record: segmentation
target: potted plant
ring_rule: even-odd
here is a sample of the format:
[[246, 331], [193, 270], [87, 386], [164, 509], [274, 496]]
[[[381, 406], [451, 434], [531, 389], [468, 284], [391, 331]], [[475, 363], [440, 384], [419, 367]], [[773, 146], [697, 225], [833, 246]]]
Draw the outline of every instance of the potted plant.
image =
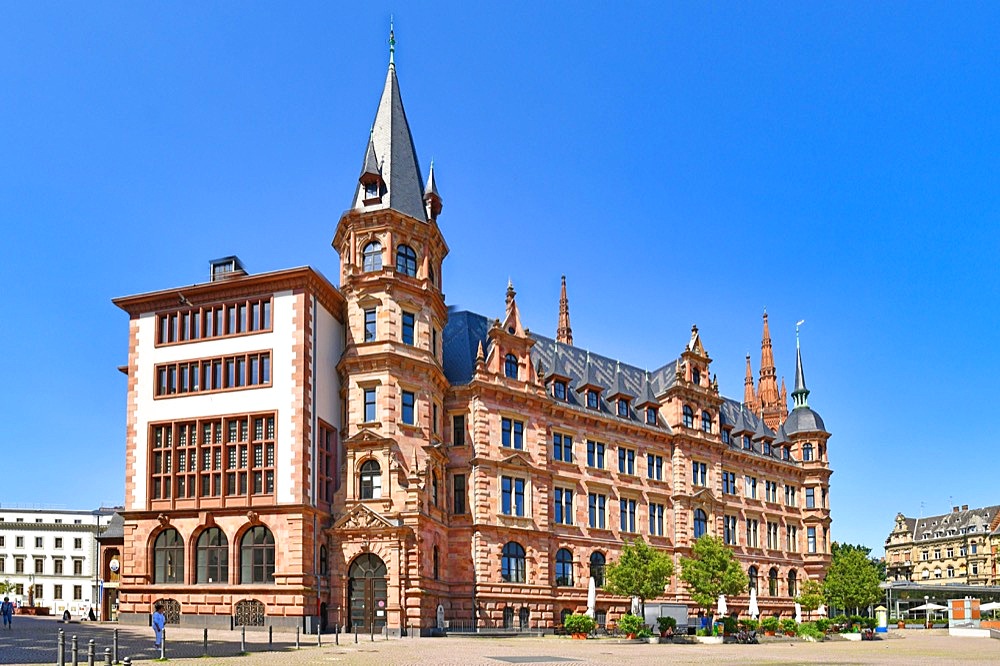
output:
[[826, 618], [820, 618], [815, 621], [815, 625], [818, 630], [824, 634], [826, 634], [830, 630], [831, 626], [831, 621]]
[[760, 622], [756, 619], [750, 618], [745, 618], [738, 621], [739, 628], [745, 631], [754, 631], [758, 630], [760, 626]]
[[730, 636], [734, 635], [737, 631], [737, 621], [735, 617], [729, 616], [724, 616], [722, 620], [723, 622], [723, 632], [724, 636]]
[[628, 639], [635, 639], [639, 631], [645, 627], [643, 618], [635, 615], [627, 614], [619, 618], [618, 623], [618, 627], [621, 632], [625, 634]]
[[760, 624], [761, 628], [764, 630], [766, 636], [774, 636], [779, 628], [779, 621], [777, 617], [770, 616], [763, 619]]
[[576, 639], [585, 639], [594, 629], [596, 625], [595, 620], [588, 615], [584, 614], [572, 614], [567, 616], [564, 622], [564, 628]]
[[676, 628], [677, 622], [674, 617], [658, 617], [657, 620], [658, 628], [660, 632], [660, 636], [665, 638], [673, 636], [674, 631]]
[[780, 621], [781, 630], [785, 633], [786, 636], [795, 636], [797, 632], [797, 624], [793, 618], [786, 618]]

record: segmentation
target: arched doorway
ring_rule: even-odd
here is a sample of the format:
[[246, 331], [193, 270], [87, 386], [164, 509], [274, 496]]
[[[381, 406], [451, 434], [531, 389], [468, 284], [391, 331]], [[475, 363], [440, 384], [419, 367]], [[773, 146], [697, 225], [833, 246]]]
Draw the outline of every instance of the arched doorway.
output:
[[351, 563], [349, 570], [348, 601], [350, 612], [350, 629], [356, 629], [361, 632], [373, 631], [378, 632], [386, 625], [387, 587], [387, 568], [383, 561], [374, 554], [367, 553], [359, 556]]

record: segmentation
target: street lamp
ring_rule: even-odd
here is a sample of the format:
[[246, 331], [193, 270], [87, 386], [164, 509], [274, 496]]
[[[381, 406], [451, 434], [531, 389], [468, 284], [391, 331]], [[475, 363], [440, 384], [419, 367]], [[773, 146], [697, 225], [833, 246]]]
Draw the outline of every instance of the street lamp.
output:
[[926, 617], [925, 628], [930, 628], [930, 622], [929, 615], [930, 611], [929, 604], [929, 596], [925, 595], [924, 597], [925, 601], [925, 611]]

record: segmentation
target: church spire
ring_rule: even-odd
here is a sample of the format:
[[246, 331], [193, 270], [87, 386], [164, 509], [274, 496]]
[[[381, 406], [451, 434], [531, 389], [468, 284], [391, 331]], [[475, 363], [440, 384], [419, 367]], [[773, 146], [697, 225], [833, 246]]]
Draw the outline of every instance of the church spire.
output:
[[796, 324], [796, 358], [795, 381], [795, 387], [792, 393], [793, 403], [793, 408], [808, 407], [807, 399], [809, 394], [809, 391], [806, 386], [802, 363], [799, 339], [799, 328], [804, 321], [803, 319]]
[[765, 308], [763, 315], [763, 327], [761, 347], [761, 358], [760, 377], [757, 390], [757, 404], [769, 428], [776, 429], [787, 416], [787, 405], [782, 403], [778, 385], [767, 313]]
[[559, 307], [559, 317], [556, 337], [557, 341], [564, 344], [573, 345], [572, 328], [571, 330], [570, 321], [569, 309], [566, 286], [566, 278], [564, 274], [561, 278], [561, 293]]
[[751, 358], [749, 353], [746, 354], [746, 369], [744, 395], [743, 403], [752, 410], [755, 410], [756, 398], [751, 363]]
[[[377, 110], [364, 160], [362, 172], [355, 194], [352, 207], [361, 210], [374, 210], [391, 209], [421, 221], [428, 221], [428, 216], [425, 207], [423, 182], [409, 127], [401, 99], [394, 61], [395, 45], [394, 31], [390, 25], [390, 60], [384, 87]], [[373, 163], [377, 169], [377, 176], [371, 172]]]

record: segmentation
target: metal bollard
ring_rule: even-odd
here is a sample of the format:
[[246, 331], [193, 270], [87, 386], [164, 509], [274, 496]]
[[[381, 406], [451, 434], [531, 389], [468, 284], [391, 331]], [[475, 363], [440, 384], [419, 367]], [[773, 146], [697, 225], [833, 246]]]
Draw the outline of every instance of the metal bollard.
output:
[[246, 653], [246, 629], [244, 624], [241, 629], [241, 653]]
[[335, 644], [339, 646], [339, 626], [335, 626], [334, 628], [335, 638]]
[[113, 650], [112, 654], [113, 658], [113, 663], [116, 664], [120, 663], [119, 658], [119, 629], [115, 627], [113, 637]]
[[95, 642], [93, 638], [88, 641], [88, 649], [87, 660], [88, 666], [95, 666]]
[[59, 629], [58, 633], [57, 644], [58, 653], [57, 658], [57, 666], [65, 666], [65, 637], [63, 629]]
[[75, 634], [71, 638], [71, 662], [72, 666], [78, 666], [79, 660], [79, 655], [78, 638]]
[[322, 636], [321, 629], [320, 631], [318, 627], [317, 629], [317, 645], [318, 647], [322, 647]]
[[125, 657], [124, 661], [123, 662], [124, 666], [132, 666], [132, 662], [131, 657]]
[[354, 641], [356, 645], [358, 642], [358, 628], [356, 623], [354, 626]]
[[268, 649], [269, 651], [273, 649], [273, 625], [268, 626]]
[[206, 626], [203, 630], [203, 657], [209, 657], [208, 642], [208, 629]]
[[111, 648], [105, 648], [104, 655], [104, 662], [105, 666], [112, 666], [112, 652]]
[[295, 643], [295, 648], [296, 650], [300, 649], [300, 628], [296, 626]]
[[160, 647], [160, 659], [165, 661], [166, 657], [166, 638], [167, 634], [165, 626], [162, 631]]

